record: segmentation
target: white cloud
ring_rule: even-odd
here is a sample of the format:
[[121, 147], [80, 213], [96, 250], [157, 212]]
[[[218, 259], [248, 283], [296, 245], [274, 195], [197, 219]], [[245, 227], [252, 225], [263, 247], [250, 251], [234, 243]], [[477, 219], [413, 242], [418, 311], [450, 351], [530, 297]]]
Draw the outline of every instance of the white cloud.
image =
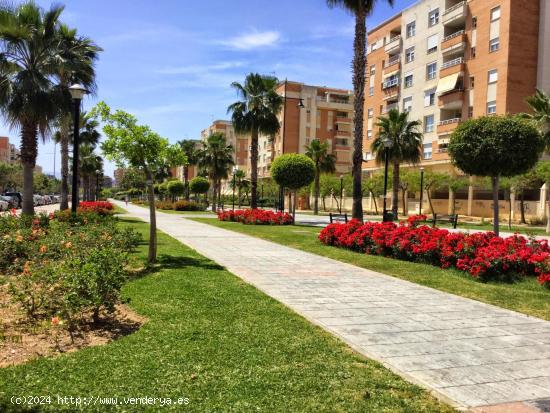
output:
[[221, 63], [206, 65], [193, 65], [174, 67], [167, 67], [156, 71], [157, 73], [162, 74], [174, 75], [181, 74], [202, 74], [210, 72], [218, 71], [222, 71], [235, 68], [243, 67], [246, 63], [239, 61], [230, 61]]
[[263, 47], [271, 47], [276, 45], [281, 39], [280, 33], [276, 31], [270, 31], [256, 32], [243, 34], [220, 42], [222, 44], [229, 47], [240, 50], [250, 50]]

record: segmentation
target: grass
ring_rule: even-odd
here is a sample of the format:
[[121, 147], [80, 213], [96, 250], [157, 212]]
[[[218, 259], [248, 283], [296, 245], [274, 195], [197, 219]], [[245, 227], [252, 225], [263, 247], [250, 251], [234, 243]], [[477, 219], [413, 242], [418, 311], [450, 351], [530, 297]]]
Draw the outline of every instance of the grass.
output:
[[[408, 383], [376, 362], [364, 358], [335, 338], [212, 262], [163, 233], [159, 232], [159, 264], [146, 274], [128, 283], [122, 293], [133, 309], [149, 320], [139, 331], [105, 346], [87, 348], [74, 353], [36, 360], [27, 364], [0, 370], [0, 412], [52, 412], [77, 410], [75, 405], [57, 405], [57, 396], [144, 397], [188, 397], [188, 406], [119, 406], [117, 411], [208, 412], [230, 411], [235, 412], [407, 412], [444, 413], [454, 411], [449, 407], [440, 403], [418, 386]], [[13, 405], [9, 399], [14, 396], [51, 395], [54, 403], [33, 408]], [[139, 230], [147, 240], [148, 224], [124, 218], [123, 223]], [[80, 409], [90, 412], [114, 411], [104, 406], [96, 405]], [[146, 257], [145, 241], [137, 250], [136, 259], [144, 261]]]
[[196, 218], [193, 220], [219, 227], [254, 236], [292, 247], [382, 273], [447, 292], [545, 319], [550, 321], [550, 290], [541, 287], [535, 278], [526, 278], [516, 283], [480, 282], [466, 273], [452, 269], [444, 270], [434, 266], [363, 254], [322, 244], [317, 238], [320, 228], [305, 226], [255, 226], [209, 219]]
[[[213, 215], [215, 214], [211, 211], [185, 211], [165, 210], [157, 209], [158, 212], [161, 212], [171, 214], [193, 215], [203, 215], [201, 214], [208, 215]], [[132, 203], [132, 205], [138, 206], [144, 208], [149, 208], [149, 206], [147, 205], [136, 204]]]

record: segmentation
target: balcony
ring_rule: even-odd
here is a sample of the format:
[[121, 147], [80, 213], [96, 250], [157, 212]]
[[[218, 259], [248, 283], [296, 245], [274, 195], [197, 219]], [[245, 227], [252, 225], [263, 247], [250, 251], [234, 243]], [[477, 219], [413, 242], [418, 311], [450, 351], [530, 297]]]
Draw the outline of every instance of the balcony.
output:
[[382, 85], [382, 89], [386, 90], [387, 89], [393, 88], [399, 85], [399, 78], [390, 78], [392, 79], [385, 80]]
[[386, 114], [393, 109], [398, 109], [399, 107], [399, 105], [397, 104], [390, 104], [383, 108], [382, 113], [382, 114]]
[[438, 123], [437, 128], [437, 133], [440, 134], [449, 134], [453, 132], [461, 121], [461, 118], [453, 118], [451, 119], [443, 120]]
[[383, 72], [384, 76], [394, 72], [398, 71], [400, 68], [400, 56], [398, 55], [393, 57], [386, 62], [384, 63]]
[[351, 135], [351, 131], [339, 130], [335, 130], [335, 136], [340, 137], [350, 137]]
[[442, 54], [445, 55], [456, 53], [464, 51], [466, 44], [467, 38], [464, 30], [460, 30], [446, 37], [442, 40], [441, 47]]
[[438, 100], [438, 104], [441, 109], [449, 109], [458, 110], [462, 109], [464, 98], [464, 92], [462, 88], [457, 88], [449, 92], [439, 96]]
[[351, 124], [352, 122], [352, 118], [336, 117], [336, 123], [339, 124]]
[[335, 141], [335, 145], [337, 149], [349, 149], [350, 145], [350, 143], [349, 139], [345, 138], [336, 138]]
[[464, 21], [467, 15], [467, 1], [463, 1], [445, 10], [442, 17], [442, 22], [444, 25], [455, 24], [460, 23], [458, 22]]
[[458, 73], [463, 73], [465, 69], [464, 58], [460, 57], [446, 62], [444, 62], [439, 73], [440, 79], [450, 75]]
[[401, 48], [401, 43], [402, 45], [401, 39], [401, 35], [397, 35], [389, 39], [385, 46], [385, 52], [389, 54], [398, 52]]

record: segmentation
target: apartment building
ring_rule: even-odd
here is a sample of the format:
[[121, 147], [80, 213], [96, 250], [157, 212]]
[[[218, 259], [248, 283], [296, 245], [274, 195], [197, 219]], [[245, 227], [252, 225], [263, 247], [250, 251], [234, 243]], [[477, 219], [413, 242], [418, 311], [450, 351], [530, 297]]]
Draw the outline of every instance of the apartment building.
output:
[[212, 133], [221, 133], [225, 135], [228, 144], [232, 145], [234, 149], [234, 160], [235, 164], [239, 169], [248, 170], [249, 161], [248, 157], [249, 141], [249, 136], [247, 136], [236, 134], [231, 121], [223, 120], [215, 120], [210, 126], [201, 132], [201, 140], [206, 140]]
[[19, 159], [20, 152], [16, 145], [10, 143], [9, 138], [0, 136], [0, 162], [7, 163], [16, 163]]
[[[174, 167], [170, 170], [172, 177], [176, 178], [185, 183], [185, 170], [184, 166], [178, 166]], [[190, 180], [198, 176], [198, 169], [197, 165], [188, 165], [187, 170], [187, 178]], [[194, 147], [196, 151], [202, 147], [200, 140], [194, 140]]]
[[528, 110], [524, 98], [535, 93], [535, 87], [550, 91], [550, 5], [544, 0], [421, 0], [373, 29], [369, 33], [368, 63], [365, 107], [364, 170], [372, 171], [381, 167], [374, 162], [370, 148], [376, 133], [376, 119], [393, 108], [410, 111], [410, 119], [422, 121], [424, 136], [422, 165], [432, 169], [452, 170], [447, 150], [450, 136], [459, 123], [469, 118], [487, 115], [524, 112]]
[[353, 142], [352, 136], [353, 126], [353, 95], [351, 91], [342, 89], [307, 85], [303, 83], [292, 81], [285, 81], [278, 84], [277, 91], [284, 99], [284, 105], [278, 116], [280, 124], [280, 131], [274, 137], [260, 136], [259, 145], [258, 176], [261, 178], [270, 176], [269, 171], [272, 161], [279, 155], [289, 153], [305, 153], [306, 146], [314, 139], [318, 139], [322, 142], [327, 142], [331, 151], [336, 157], [336, 167], [337, 173], [348, 173], [351, 169]]

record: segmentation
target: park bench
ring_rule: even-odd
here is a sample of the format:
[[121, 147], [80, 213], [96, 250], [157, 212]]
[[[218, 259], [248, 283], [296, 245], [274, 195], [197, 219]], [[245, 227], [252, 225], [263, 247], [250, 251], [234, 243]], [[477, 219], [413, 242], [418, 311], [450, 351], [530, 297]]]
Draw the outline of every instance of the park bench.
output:
[[452, 225], [454, 229], [456, 229], [458, 224], [458, 214], [444, 215], [433, 214], [433, 218], [429, 218], [422, 222], [430, 223], [435, 227], [436, 227], [438, 223], [448, 223]]
[[347, 213], [343, 214], [337, 214], [329, 213], [330, 222], [331, 224], [335, 221], [337, 222], [341, 222], [348, 223], [348, 218]]

